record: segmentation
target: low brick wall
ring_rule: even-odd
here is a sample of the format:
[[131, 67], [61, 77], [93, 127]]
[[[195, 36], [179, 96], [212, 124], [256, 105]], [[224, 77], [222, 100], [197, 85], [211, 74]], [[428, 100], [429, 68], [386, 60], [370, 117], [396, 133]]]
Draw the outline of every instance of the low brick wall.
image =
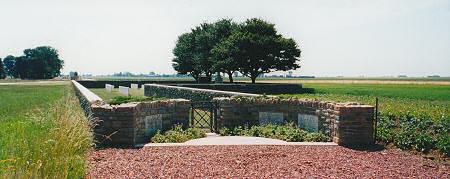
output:
[[76, 81], [72, 81], [83, 108], [85, 109], [86, 113], [95, 123], [94, 131], [96, 140], [99, 144], [116, 145], [133, 145], [145, 143], [149, 141], [149, 135], [158, 130], [165, 131], [170, 129], [176, 124], [180, 124], [186, 127], [188, 126], [189, 116], [189, 109], [191, 105], [190, 100], [178, 99], [174, 99], [158, 101], [135, 103], [130, 103], [118, 105], [111, 105], [107, 104], [99, 97], [87, 89]]
[[262, 95], [254, 94], [244, 93], [224, 91], [205, 89], [194, 88], [174, 86], [155, 84], [144, 84], [144, 96], [158, 96], [170, 98], [180, 98], [192, 100], [197, 101], [207, 101], [211, 100], [215, 97], [229, 97], [236, 96], [257, 97]]
[[176, 124], [180, 124], [187, 128], [189, 124], [189, 115], [190, 101], [181, 99], [175, 99], [171, 100], [157, 101], [150, 102], [130, 103], [112, 106], [110, 105], [92, 105], [91, 107], [94, 118], [98, 120], [97, 126], [95, 128], [95, 133], [100, 135], [98, 138], [100, 143], [109, 144], [134, 145], [149, 142], [150, 134], [158, 130], [165, 131], [171, 129]]
[[362, 105], [354, 103], [339, 103], [290, 99], [274, 99], [252, 98], [214, 98], [214, 101], [220, 106], [218, 114], [218, 124], [219, 128], [224, 127], [246, 126], [259, 125], [263, 123], [284, 123], [291, 122], [299, 126], [304, 126], [316, 131], [322, 132], [329, 135], [333, 141], [341, 145], [348, 145], [373, 144], [373, 124], [374, 106]]

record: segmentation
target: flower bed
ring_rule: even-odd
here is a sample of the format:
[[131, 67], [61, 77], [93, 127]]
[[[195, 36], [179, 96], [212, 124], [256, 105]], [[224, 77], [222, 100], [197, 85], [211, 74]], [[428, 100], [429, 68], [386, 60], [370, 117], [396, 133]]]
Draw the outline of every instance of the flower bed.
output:
[[309, 133], [291, 124], [281, 125], [276, 125], [268, 124], [270, 125], [258, 126], [252, 126], [251, 128], [241, 127], [241, 126], [234, 128], [223, 128], [219, 131], [220, 135], [227, 136], [247, 136], [262, 137], [283, 140], [289, 142], [326, 142], [330, 141], [329, 137], [322, 133]]

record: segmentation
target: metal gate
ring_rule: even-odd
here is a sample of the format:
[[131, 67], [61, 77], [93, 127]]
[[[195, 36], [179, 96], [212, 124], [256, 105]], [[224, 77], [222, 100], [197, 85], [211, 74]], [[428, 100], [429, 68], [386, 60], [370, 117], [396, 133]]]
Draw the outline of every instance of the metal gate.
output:
[[196, 101], [191, 103], [190, 118], [190, 127], [195, 127], [203, 129], [208, 130], [211, 132], [217, 132], [217, 110], [218, 108], [216, 103], [209, 101]]

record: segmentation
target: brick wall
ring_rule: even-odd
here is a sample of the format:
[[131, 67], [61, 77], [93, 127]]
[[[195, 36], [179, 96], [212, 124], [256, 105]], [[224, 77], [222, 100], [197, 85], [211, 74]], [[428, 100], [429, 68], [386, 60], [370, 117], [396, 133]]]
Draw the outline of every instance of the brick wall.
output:
[[112, 145], [134, 145], [148, 142], [150, 138], [149, 134], [158, 130], [165, 131], [170, 129], [176, 124], [180, 124], [186, 127], [188, 126], [190, 101], [182, 99], [175, 99], [147, 102], [120, 104], [122, 105], [111, 105], [107, 104], [99, 97], [75, 81], [72, 81], [75, 87], [77, 95], [78, 96], [85, 111], [95, 123], [94, 132], [97, 143]]
[[149, 142], [150, 134], [158, 130], [165, 131], [171, 129], [175, 124], [180, 124], [188, 128], [189, 116], [190, 101], [181, 99], [173, 99], [169, 100], [135, 103], [130, 103], [118, 105], [110, 105], [106, 104], [102, 105], [96, 105], [94, 103], [91, 107], [92, 111], [92, 117], [97, 120], [97, 125], [94, 130], [98, 141], [105, 144], [115, 144], [134, 145]]
[[339, 103], [315, 101], [291, 99], [275, 99], [253, 98], [214, 98], [214, 100], [220, 106], [218, 114], [218, 127], [225, 127], [247, 126], [258, 125], [268, 120], [274, 123], [284, 123], [291, 122], [297, 125], [305, 125], [309, 120], [309, 128], [329, 135], [333, 141], [341, 145], [351, 145], [368, 144], [373, 143], [373, 118], [374, 110], [373, 106], [354, 104], [356, 103]]

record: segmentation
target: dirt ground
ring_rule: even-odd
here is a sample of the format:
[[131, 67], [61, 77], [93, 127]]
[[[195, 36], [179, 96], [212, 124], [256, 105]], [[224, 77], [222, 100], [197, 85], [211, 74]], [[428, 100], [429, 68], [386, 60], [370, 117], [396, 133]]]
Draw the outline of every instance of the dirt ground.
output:
[[97, 150], [90, 155], [90, 170], [89, 177], [98, 178], [132, 178], [155, 177], [190, 178], [197, 177], [206, 178], [243, 177], [272, 178], [325, 177], [348, 178], [372, 178], [376, 177], [389, 178], [407, 177], [422, 178], [450, 178], [450, 168], [449, 164], [438, 163], [420, 156], [411, 154], [394, 149], [386, 149], [378, 151], [366, 151], [349, 149], [339, 146], [190, 146], [188, 147], [147, 147], [139, 149], [111, 149]]

